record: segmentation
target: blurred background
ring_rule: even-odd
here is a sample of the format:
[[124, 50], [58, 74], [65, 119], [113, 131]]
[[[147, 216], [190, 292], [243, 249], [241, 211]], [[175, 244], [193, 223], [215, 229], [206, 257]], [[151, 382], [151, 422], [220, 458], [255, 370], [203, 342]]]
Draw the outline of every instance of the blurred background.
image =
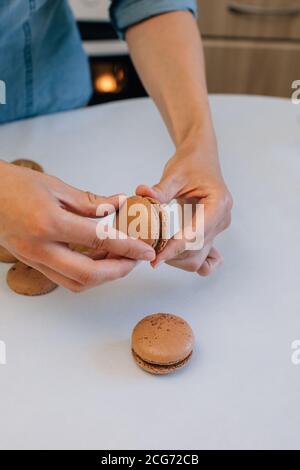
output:
[[[291, 85], [294, 80], [300, 79], [300, 0], [198, 0], [199, 11], [198, 22], [203, 36], [209, 93], [235, 93], [290, 97], [292, 92]], [[128, 54], [126, 43], [118, 39], [109, 21], [108, 10], [109, 0], [69, 0], [76, 17], [85, 49], [89, 57], [94, 87], [94, 94], [90, 104], [101, 103], [121, 99], [146, 96], [146, 93], [135, 71]]]

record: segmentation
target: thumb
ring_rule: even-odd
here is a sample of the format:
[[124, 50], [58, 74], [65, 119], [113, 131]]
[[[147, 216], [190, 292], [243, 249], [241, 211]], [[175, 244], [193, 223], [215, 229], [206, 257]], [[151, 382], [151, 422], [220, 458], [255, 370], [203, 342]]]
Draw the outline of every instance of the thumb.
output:
[[107, 197], [98, 195], [88, 191], [82, 191], [70, 186], [65, 185], [63, 192], [59, 196], [60, 201], [62, 202], [66, 209], [79, 215], [82, 215], [88, 217], [104, 217], [116, 211], [124, 202], [127, 197], [123, 194], [118, 194]]
[[142, 196], [147, 196], [156, 199], [161, 203], [168, 204], [172, 199], [176, 198], [177, 194], [180, 189], [178, 182], [173, 178], [169, 176], [163, 176], [158, 184], [156, 184], [152, 187], [145, 185], [139, 185], [136, 189], [136, 194]]

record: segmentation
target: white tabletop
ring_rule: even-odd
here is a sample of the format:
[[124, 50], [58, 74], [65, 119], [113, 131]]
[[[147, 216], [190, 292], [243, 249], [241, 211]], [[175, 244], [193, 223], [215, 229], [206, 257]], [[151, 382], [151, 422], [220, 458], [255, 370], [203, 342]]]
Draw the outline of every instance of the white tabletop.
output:
[[[141, 265], [128, 278], [79, 295], [60, 289], [50, 295], [38, 298], [23, 298], [9, 291], [5, 281], [7, 266], [0, 265], [0, 339], [7, 344], [7, 365], [0, 365], [0, 449], [21, 448], [128, 449], [147, 448], [162, 449], [299, 448], [300, 410], [300, 366], [293, 365], [291, 343], [300, 337], [299, 240], [300, 218], [300, 107], [286, 100], [251, 97], [212, 96], [211, 101], [225, 176], [235, 199], [232, 228], [217, 240], [227, 263], [214, 276], [204, 279], [164, 265], [154, 272], [148, 265]], [[132, 194], [137, 184], [157, 182], [165, 162], [174, 149], [151, 100], [139, 99], [50, 116], [7, 125], [0, 128], [0, 159], [32, 158], [44, 165], [47, 171], [78, 187], [105, 194], [123, 191]], [[130, 334], [135, 323], [147, 314], [160, 311], [181, 314], [193, 327], [197, 341], [194, 357], [188, 367], [171, 376], [157, 377], [146, 374], [135, 365], [130, 355]]]

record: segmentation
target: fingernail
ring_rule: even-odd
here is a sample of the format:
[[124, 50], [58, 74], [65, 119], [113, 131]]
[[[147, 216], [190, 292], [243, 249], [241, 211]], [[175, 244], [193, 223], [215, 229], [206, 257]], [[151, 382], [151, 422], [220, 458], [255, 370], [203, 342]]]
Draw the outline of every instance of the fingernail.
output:
[[155, 259], [155, 254], [151, 251], [147, 251], [145, 252], [144, 252], [142, 257], [144, 258], [142, 259], [149, 261], [153, 261], [154, 257]]

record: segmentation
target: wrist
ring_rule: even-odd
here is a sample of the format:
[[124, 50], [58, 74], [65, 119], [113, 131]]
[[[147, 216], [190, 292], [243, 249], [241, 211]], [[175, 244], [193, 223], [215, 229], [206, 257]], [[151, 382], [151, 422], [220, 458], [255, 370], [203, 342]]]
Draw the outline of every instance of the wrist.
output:
[[182, 131], [175, 137], [175, 144], [177, 149], [188, 145], [195, 147], [202, 147], [209, 144], [212, 145], [212, 144], [216, 145], [216, 137], [212, 120], [209, 107], [204, 110], [198, 110], [190, 114], [186, 122], [185, 128], [180, 130]]
[[176, 125], [174, 124], [174, 130], [173, 134], [174, 140], [176, 147], [181, 146], [187, 141], [211, 139], [215, 138], [215, 134], [212, 119], [211, 113], [208, 101], [205, 103], [199, 103], [189, 107], [188, 112], [182, 113], [181, 122]]
[[190, 156], [193, 157], [203, 158], [207, 160], [211, 159], [218, 160], [218, 149], [216, 136], [212, 125], [198, 127], [194, 126], [191, 127], [185, 137], [176, 147], [176, 153], [184, 158], [186, 158]]

